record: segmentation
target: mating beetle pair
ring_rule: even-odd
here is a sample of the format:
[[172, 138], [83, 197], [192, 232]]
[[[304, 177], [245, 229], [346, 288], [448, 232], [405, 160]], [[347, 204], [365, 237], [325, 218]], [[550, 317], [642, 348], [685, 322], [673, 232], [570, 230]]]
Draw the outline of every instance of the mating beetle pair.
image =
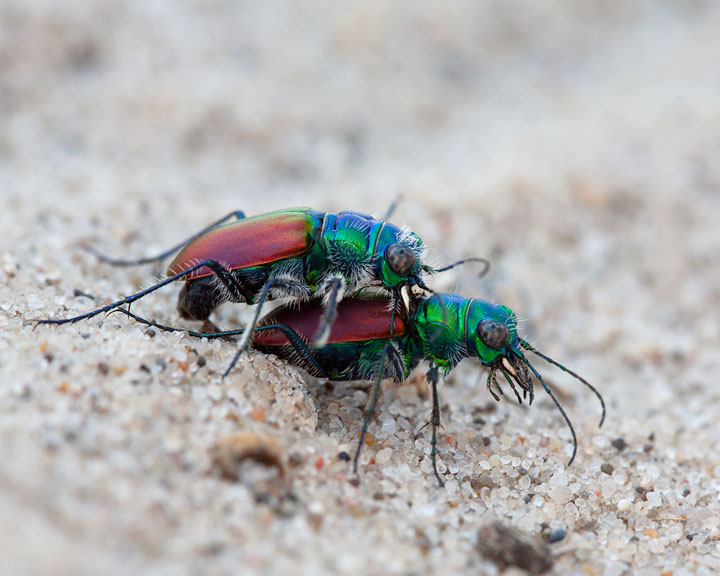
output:
[[[465, 357], [478, 357], [489, 370], [487, 386], [497, 400], [497, 372], [502, 374], [522, 402], [515, 384], [533, 401], [532, 375], [538, 379], [558, 407], [571, 431], [573, 443], [572, 463], [577, 449], [576, 432], [558, 400], [523, 352], [530, 351], [578, 378], [599, 397], [605, 413], [603, 398], [586, 380], [544, 355], [517, 336], [515, 313], [506, 307], [447, 294], [434, 294], [425, 284], [421, 275], [446, 270], [464, 261], [437, 270], [423, 263], [424, 248], [419, 236], [388, 223], [357, 212], [326, 213], [294, 208], [248, 219], [238, 211], [204, 229], [184, 243], [157, 256], [138, 260], [115, 260], [97, 254], [103, 260], [116, 265], [131, 265], [157, 261], [183, 248], [169, 267], [166, 279], [142, 291], [79, 316], [58, 320], [39, 320], [45, 324], [65, 324], [116, 310], [163, 329], [175, 329], [139, 318], [129, 310], [132, 303], [169, 283], [186, 279], [177, 305], [182, 317], [205, 321], [218, 305], [226, 301], [258, 304], [253, 322], [243, 331], [188, 332], [197, 336], [216, 337], [242, 333], [239, 348], [225, 375], [232, 369], [241, 353], [253, 342], [256, 348], [282, 356], [314, 375], [337, 380], [374, 380], [355, 458], [355, 467], [377, 398], [382, 377], [403, 381], [422, 359], [431, 364], [427, 374], [433, 394], [431, 456], [434, 473], [442, 486], [436, 463], [436, 436], [441, 417], [436, 385], [441, 371], [444, 375]], [[277, 309], [258, 323], [263, 302], [277, 297], [290, 297], [305, 304]], [[390, 295], [342, 298], [345, 293], [354, 295], [367, 288], [384, 288]], [[431, 297], [415, 295], [415, 287], [425, 291]]]
[[61, 320], [39, 320], [47, 324], [65, 324], [89, 318], [132, 303], [172, 282], [185, 280], [178, 302], [178, 310], [182, 318], [207, 321], [214, 309], [225, 301], [258, 304], [255, 318], [243, 337], [235, 357], [225, 373], [226, 376], [247, 348], [265, 300], [283, 297], [304, 301], [312, 297], [321, 297], [327, 301], [322, 321], [313, 341], [317, 347], [324, 342], [334, 318], [337, 304], [346, 292], [352, 294], [362, 289], [376, 287], [388, 290], [393, 301], [414, 284], [426, 289], [421, 274], [441, 272], [463, 262], [482, 259], [465, 259], [438, 270], [422, 263], [426, 251], [419, 237], [411, 232], [365, 214], [347, 211], [334, 214], [299, 207], [248, 218], [240, 211], [234, 212], [207, 227], [186, 241], [154, 257], [135, 260], [111, 259], [92, 250], [101, 260], [115, 265], [128, 266], [160, 261], [180, 249], [179, 254], [168, 267], [167, 278], [141, 291], [81, 315]]

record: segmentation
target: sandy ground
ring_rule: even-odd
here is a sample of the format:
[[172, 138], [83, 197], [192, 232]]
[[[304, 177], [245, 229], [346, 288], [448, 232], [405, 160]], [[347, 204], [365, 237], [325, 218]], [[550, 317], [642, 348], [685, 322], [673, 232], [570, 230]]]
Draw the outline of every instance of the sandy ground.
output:
[[[720, 570], [720, 273], [720, 66], [720, 6], [715, 2], [507, 2], [317, 3], [206, 1], [61, 2], [0, 0], [0, 475], [0, 573], [6, 575], [147, 574], [494, 574], [503, 569], [477, 547], [480, 529], [497, 520], [537, 542], [568, 532], [549, 549], [558, 574], [714, 574]], [[339, 452], [353, 451], [367, 394], [362, 385], [316, 383], [273, 357], [252, 353], [223, 383], [219, 378], [235, 351], [232, 343], [149, 332], [117, 314], [68, 326], [32, 329], [23, 320], [81, 313], [94, 305], [76, 289], [104, 300], [148, 286], [158, 271], [149, 266], [126, 270], [103, 266], [77, 246], [86, 241], [112, 254], [138, 256], [155, 253], [233, 209], [253, 214], [300, 204], [323, 210], [357, 209], [381, 214], [399, 193], [405, 197], [393, 220], [411, 225], [430, 247], [435, 264], [470, 255], [488, 256], [494, 269], [481, 280], [470, 267], [433, 278], [433, 287], [506, 303], [518, 313], [529, 341], [594, 382], [608, 402], [608, 422], [598, 431], [599, 406], [588, 390], [556, 369], [537, 363], [563, 402], [579, 433], [579, 458], [568, 468], [569, 432], [546, 394], [531, 407], [491, 400], [480, 364], [467, 360], [442, 384], [443, 430], [439, 450], [447, 487], [439, 489], [429, 468], [429, 436], [413, 437], [430, 413], [421, 371], [407, 386], [385, 388], [357, 480]], [[247, 462], [232, 466], [237, 433], [258, 436], [285, 470]], [[174, 287], [139, 302], [136, 312], [177, 325]], [[241, 326], [250, 312], [244, 306], [224, 306], [216, 319], [224, 327]], [[231, 451], [224, 461], [215, 457], [218, 443]]]

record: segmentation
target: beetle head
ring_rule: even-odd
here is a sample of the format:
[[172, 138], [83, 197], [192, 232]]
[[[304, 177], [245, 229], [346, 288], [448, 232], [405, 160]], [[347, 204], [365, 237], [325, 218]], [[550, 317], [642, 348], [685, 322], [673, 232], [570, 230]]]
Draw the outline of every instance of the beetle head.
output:
[[491, 366], [500, 361], [502, 357], [514, 356], [518, 350], [517, 319], [513, 311], [505, 306], [493, 304], [485, 301], [472, 299], [467, 311], [466, 340], [469, 355], [478, 357], [486, 366]]
[[389, 288], [393, 288], [403, 284], [414, 284], [423, 269], [423, 260], [425, 253], [425, 249], [419, 237], [408, 229], [400, 229], [386, 222], [377, 241], [374, 257], [376, 264], [379, 265], [378, 272], [383, 285]]

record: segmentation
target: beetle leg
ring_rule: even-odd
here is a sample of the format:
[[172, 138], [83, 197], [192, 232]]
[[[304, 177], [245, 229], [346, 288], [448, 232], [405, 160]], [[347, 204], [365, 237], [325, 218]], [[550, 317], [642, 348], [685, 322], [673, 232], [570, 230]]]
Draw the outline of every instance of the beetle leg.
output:
[[258, 299], [256, 305], [256, 311], [252, 321], [246, 328], [239, 344], [239, 348], [229, 366], [222, 376], [223, 380], [234, 367], [242, 355], [250, 346], [252, 336], [259, 320], [262, 307], [268, 296], [269, 291], [273, 288], [288, 288], [292, 285], [285, 280], [278, 278], [271, 278], [264, 286]]
[[437, 390], [438, 378], [438, 370], [436, 366], [431, 366], [427, 373], [427, 378], [431, 385], [433, 399], [432, 414], [430, 423], [432, 426], [431, 451], [431, 460], [434, 473], [441, 487], [445, 485], [438, 471], [436, 461], [437, 429], [440, 425], [440, 409]]
[[283, 332], [288, 340], [289, 344], [298, 355], [300, 362], [296, 362], [296, 358], [289, 363], [298, 365], [312, 375], [319, 378], [330, 378], [327, 372], [321, 365], [311, 350], [299, 334], [290, 327], [284, 324], [268, 324], [256, 328], [254, 332], [259, 332], [277, 329]]
[[[254, 332], [268, 331], [276, 329], [282, 331], [288, 339], [289, 344], [295, 351], [302, 362], [300, 366], [317, 378], [329, 378], [328, 374], [299, 335], [289, 326], [282, 324], [273, 324], [257, 327]], [[168, 332], [183, 332], [193, 337], [212, 339], [243, 335], [246, 329], [236, 329], [224, 331], [219, 330], [215, 331], [201, 332], [164, 325], [141, 317], [124, 308], [118, 308], [110, 312], [120, 312], [143, 324]]]
[[236, 329], [224, 331], [217, 329], [210, 323], [213, 329], [201, 332], [188, 329], [175, 327], [161, 324], [155, 321], [144, 318], [139, 316], [127, 309], [121, 307], [110, 311], [108, 315], [117, 312], [124, 314], [145, 325], [167, 332], [183, 332], [192, 337], [214, 339], [218, 338], [243, 335], [245, 329]]
[[[380, 389], [380, 385], [384, 375], [385, 362], [388, 357], [394, 365], [393, 369], [397, 373], [398, 362], [404, 365], [399, 353], [400, 352], [389, 342], [384, 345], [380, 360], [376, 378], [371, 391], [366, 409], [358, 445], [353, 462], [353, 471], [357, 474], [357, 468], [360, 455], [371, 417], [374, 414]], [[396, 373], [392, 378], [396, 381]]]
[[204, 228], [189, 238], [155, 256], [136, 259], [119, 259], [107, 256], [91, 246], [83, 244], [81, 247], [101, 261], [116, 266], [121, 266], [126, 267], [156, 262], [162, 260], [186, 245], [195, 240], [212, 229], [234, 218], [238, 220], [246, 218], [244, 212], [238, 210], [230, 213], [222, 218]]
[[329, 338], [332, 325], [336, 317], [338, 304], [342, 298], [342, 291], [344, 287], [344, 280], [337, 276], [333, 276], [327, 282], [329, 289], [325, 306], [325, 310], [320, 320], [319, 326], [311, 344], [312, 348], [324, 346]]
[[241, 289], [233, 275], [225, 268], [215, 260], [206, 260], [196, 264], [177, 274], [171, 276], [143, 290], [86, 313], [74, 317], [61, 319], [43, 319], [33, 320], [37, 325], [42, 324], [53, 324], [58, 325], [72, 323], [99, 315], [132, 303], [165, 286], [179, 280], [183, 279], [197, 270], [206, 266], [211, 269], [223, 284], [230, 290], [237, 290]]

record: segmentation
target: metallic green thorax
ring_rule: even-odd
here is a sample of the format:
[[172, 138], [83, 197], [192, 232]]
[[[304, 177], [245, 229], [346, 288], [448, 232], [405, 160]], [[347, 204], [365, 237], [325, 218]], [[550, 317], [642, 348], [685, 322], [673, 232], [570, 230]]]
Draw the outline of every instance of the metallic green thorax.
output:
[[[364, 214], [346, 211], [338, 214], [325, 213], [321, 236], [323, 244], [333, 266], [345, 279], [350, 286], [365, 285], [372, 282], [368, 279], [377, 278], [384, 287], [391, 288], [408, 281], [408, 277], [419, 276], [421, 272], [424, 249], [422, 242], [418, 236], [381, 220], [375, 220]], [[397, 243], [404, 244], [416, 254], [416, 264], [409, 274], [399, 275], [391, 269], [385, 256], [388, 246]]]
[[[507, 307], [472, 298], [464, 298], [450, 294], [439, 294], [419, 301], [412, 323], [417, 349], [414, 353], [443, 369], [447, 372], [461, 360], [467, 357], [476, 357], [486, 365], [490, 365], [498, 359], [511, 353], [518, 355], [517, 320], [514, 313]], [[483, 320], [496, 320], [507, 327], [509, 336], [504, 346], [497, 349], [492, 349], [482, 342], [477, 333], [478, 324]]]

